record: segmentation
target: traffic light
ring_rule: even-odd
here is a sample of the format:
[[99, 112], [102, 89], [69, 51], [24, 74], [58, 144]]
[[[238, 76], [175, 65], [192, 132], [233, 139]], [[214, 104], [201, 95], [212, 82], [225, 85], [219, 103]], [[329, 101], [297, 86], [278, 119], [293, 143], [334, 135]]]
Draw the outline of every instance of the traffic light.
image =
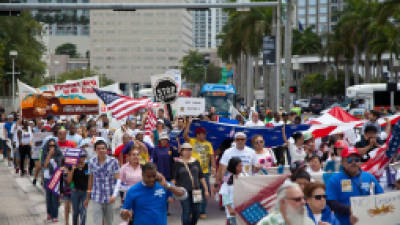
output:
[[295, 86], [290, 86], [289, 88], [289, 92], [292, 93], [296, 93], [297, 91], [297, 87]]

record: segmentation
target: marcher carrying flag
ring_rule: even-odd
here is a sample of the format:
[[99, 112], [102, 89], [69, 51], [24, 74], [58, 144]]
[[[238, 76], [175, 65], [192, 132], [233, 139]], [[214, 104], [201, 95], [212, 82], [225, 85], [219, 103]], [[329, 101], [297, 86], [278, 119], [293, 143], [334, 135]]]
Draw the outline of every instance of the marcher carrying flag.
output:
[[400, 125], [399, 120], [394, 126], [390, 134], [385, 143], [381, 147], [377, 149], [374, 156], [370, 158], [367, 162], [361, 165], [361, 167], [363, 170], [372, 174], [376, 177], [378, 177], [382, 176], [382, 175], [385, 170], [386, 166], [390, 163], [390, 159], [398, 152], [399, 152], [400, 144]]

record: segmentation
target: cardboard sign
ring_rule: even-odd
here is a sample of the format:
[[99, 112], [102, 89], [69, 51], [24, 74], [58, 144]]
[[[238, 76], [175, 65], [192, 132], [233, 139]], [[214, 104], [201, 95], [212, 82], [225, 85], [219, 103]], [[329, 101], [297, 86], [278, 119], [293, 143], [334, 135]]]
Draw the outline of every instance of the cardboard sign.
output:
[[205, 99], [203, 98], [193, 98], [179, 97], [176, 102], [177, 110], [177, 115], [184, 116], [197, 116], [205, 112]]
[[52, 136], [52, 133], [50, 132], [40, 132], [38, 133], [33, 133], [32, 142], [32, 156], [31, 154], [32, 159], [39, 159], [40, 157], [40, 152], [42, 144], [46, 137], [51, 136]]
[[160, 75], [155, 75], [151, 76], [151, 82], [156, 103], [157, 102], [162, 102], [167, 104], [172, 103], [176, 100], [178, 93], [178, 86], [175, 80], [175, 79], [174, 75], [166, 74], [158, 74]]
[[351, 209], [353, 213], [359, 220], [357, 224], [368, 225], [384, 224], [385, 225], [398, 225], [400, 220], [400, 192], [391, 192], [383, 194], [359, 197], [351, 197]]

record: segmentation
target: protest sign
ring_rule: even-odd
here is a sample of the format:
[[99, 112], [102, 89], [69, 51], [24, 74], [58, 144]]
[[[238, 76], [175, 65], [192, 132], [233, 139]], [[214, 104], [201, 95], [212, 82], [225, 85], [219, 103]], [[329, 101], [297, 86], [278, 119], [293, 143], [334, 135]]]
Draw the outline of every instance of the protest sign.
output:
[[39, 159], [40, 157], [40, 153], [41, 147], [43, 143], [43, 139], [44, 141], [46, 137], [51, 136], [52, 136], [52, 133], [48, 132], [41, 132], [37, 133], [33, 133], [32, 142], [32, 159]]
[[152, 75], [151, 78], [151, 84], [153, 89], [153, 93], [155, 97], [155, 101], [158, 102], [162, 102], [167, 104], [172, 103], [175, 101], [178, 94], [178, 86], [175, 80], [175, 79], [174, 75], [168, 74], [160, 74], [158, 75]]
[[366, 196], [354, 197], [351, 198], [351, 208], [352, 212], [359, 220], [357, 224], [368, 225], [384, 224], [385, 225], [396, 225], [400, 224], [400, 192], [390, 192], [382, 194]]
[[177, 115], [184, 116], [197, 116], [205, 112], [205, 99], [203, 98], [193, 98], [179, 97], [176, 102], [177, 110]]
[[36, 89], [18, 80], [19, 95], [21, 99], [21, 106], [23, 117], [27, 118], [44, 117], [50, 114], [53, 115], [68, 115], [91, 114], [98, 114], [99, 110], [98, 103], [98, 97], [94, 92], [93, 88], [98, 88], [98, 76], [72, 81], [66, 81], [65, 83], [59, 84], [46, 85]]
[[65, 161], [64, 161], [66, 165], [76, 165], [78, 163], [78, 159], [79, 159], [81, 153], [81, 149], [77, 148], [66, 148], [65, 151], [64, 155]]

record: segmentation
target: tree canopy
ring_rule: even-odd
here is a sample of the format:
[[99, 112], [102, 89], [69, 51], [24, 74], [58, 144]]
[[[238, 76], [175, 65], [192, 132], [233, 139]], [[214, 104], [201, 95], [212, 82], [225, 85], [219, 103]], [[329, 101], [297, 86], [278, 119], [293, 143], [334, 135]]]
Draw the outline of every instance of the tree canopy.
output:
[[58, 55], [68, 55], [72, 58], [76, 58], [79, 57], [79, 54], [78, 54], [76, 45], [71, 43], [65, 43], [59, 46], [55, 49], [55, 53]]

